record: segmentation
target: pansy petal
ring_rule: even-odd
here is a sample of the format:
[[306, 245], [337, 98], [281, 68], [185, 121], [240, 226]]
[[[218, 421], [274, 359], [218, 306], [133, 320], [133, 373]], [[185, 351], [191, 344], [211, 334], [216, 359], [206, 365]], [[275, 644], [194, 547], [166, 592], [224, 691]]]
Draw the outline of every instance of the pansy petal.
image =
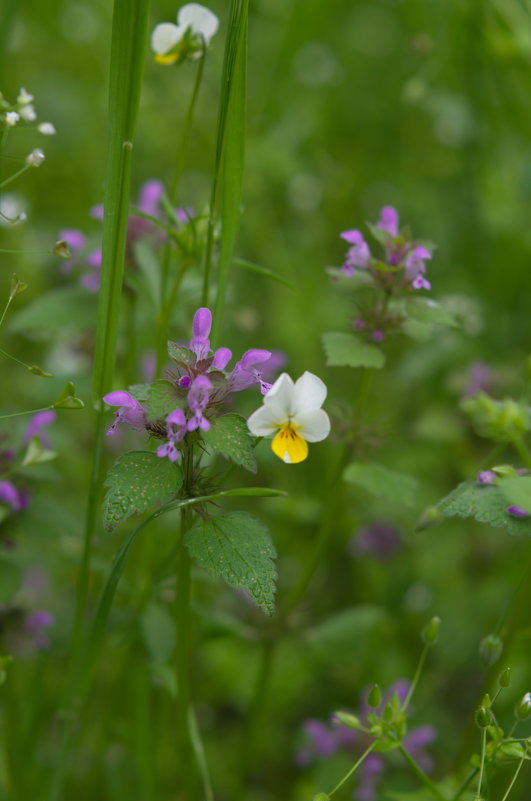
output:
[[317, 409], [321, 407], [327, 395], [327, 388], [323, 381], [317, 376], [307, 371], [295, 382], [293, 397], [293, 407], [298, 419], [299, 414], [309, 410]]
[[158, 54], [165, 54], [175, 46], [181, 39], [184, 33], [183, 28], [172, 23], [161, 23], [154, 28], [151, 37], [151, 47], [154, 52]]
[[298, 433], [308, 442], [317, 442], [326, 438], [330, 432], [330, 421], [326, 412], [321, 409], [312, 409], [301, 412], [297, 415], [293, 422], [296, 424]]
[[290, 376], [286, 373], [282, 373], [264, 397], [264, 405], [271, 410], [274, 417], [276, 417], [279, 423], [287, 420], [292, 413], [294, 385]]
[[254, 412], [247, 420], [248, 428], [254, 436], [268, 437], [275, 433], [279, 427], [279, 422], [274, 413], [274, 409], [264, 405]]
[[190, 3], [183, 6], [179, 11], [177, 20], [180, 27], [184, 29], [191, 28], [193, 34], [201, 35], [205, 40], [207, 44], [217, 31], [219, 26], [219, 21], [217, 16], [207, 8], [198, 3]]

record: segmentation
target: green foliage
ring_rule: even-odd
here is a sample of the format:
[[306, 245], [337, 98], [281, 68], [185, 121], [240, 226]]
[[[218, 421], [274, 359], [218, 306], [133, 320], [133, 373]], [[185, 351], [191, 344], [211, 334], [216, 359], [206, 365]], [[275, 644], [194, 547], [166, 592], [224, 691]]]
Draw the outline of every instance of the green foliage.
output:
[[[160, 306], [161, 289], [160, 284], [160, 270], [158, 257], [150, 243], [142, 238], [134, 243], [133, 249], [136, 263], [139, 265], [142, 278], [142, 285], [151, 303], [152, 309], [155, 313], [159, 310]], [[129, 281], [132, 276], [128, 276]]]
[[[507, 511], [508, 501], [498, 485], [481, 485], [474, 481], [462, 483], [436, 506], [444, 517], [475, 518], [478, 522], [487, 523], [496, 528], [502, 528], [512, 535], [531, 536], [531, 518], [519, 518], [511, 516]], [[502, 479], [504, 481], [513, 479]]]
[[75, 396], [75, 387], [72, 381], [67, 383], [55, 401], [50, 408], [55, 409], [81, 409], [85, 407], [83, 401]]
[[379, 348], [372, 344], [365, 342], [360, 338], [351, 333], [329, 332], [322, 335], [323, 345], [327, 359], [327, 365], [334, 366], [366, 367], [379, 369], [383, 367], [385, 362], [385, 355]]
[[168, 341], [167, 345], [169, 357], [177, 362], [179, 362], [188, 365], [195, 362], [195, 356], [190, 349], [183, 347], [172, 341]]
[[245, 419], [235, 414], [228, 414], [212, 419], [210, 429], [202, 434], [203, 439], [209, 449], [222, 455], [226, 458], [254, 473], [258, 470], [252, 444], [252, 439]]
[[174, 621], [165, 607], [155, 602], [151, 602], [141, 615], [140, 622], [144, 643], [151, 658], [154, 662], [163, 664], [169, 661], [175, 647], [175, 640], [176, 638]]
[[531, 513], [531, 476], [525, 475], [498, 479], [496, 484], [506, 501], [508, 505], [513, 505]]
[[169, 500], [180, 488], [182, 481], [182, 473], [178, 466], [167, 459], [161, 459], [155, 453], [144, 451], [129, 451], [118, 458], [107, 474], [105, 485], [108, 489], [103, 506], [103, 522], [106, 530], [111, 531], [120, 523], [135, 513], [143, 512], [162, 502]]
[[291, 289], [294, 289], [293, 285], [277, 274], [273, 271], [267, 268], [242, 259], [235, 259], [234, 262], [235, 266], [242, 268], [254, 273], [275, 281]]
[[414, 320], [426, 323], [457, 327], [458, 324], [453, 314], [446, 309], [439, 303], [429, 298], [420, 297], [407, 299], [405, 304], [406, 312]]
[[198, 520], [186, 534], [185, 542], [191, 554], [207, 571], [210, 575], [223, 580], [233, 587], [245, 589], [266, 614], [272, 615], [275, 609], [274, 602], [276, 575], [274, 560], [276, 553], [265, 524], [246, 512], [232, 512], [216, 518]]
[[0, 603], [6, 603], [10, 602], [12, 598], [20, 587], [22, 580], [22, 571], [19, 565], [7, 559], [0, 559]]
[[354, 607], [348, 608], [330, 616], [309, 631], [308, 636], [309, 641], [318, 654], [329, 661], [334, 662], [351, 658], [356, 649], [356, 643], [366, 638], [386, 617], [384, 608], [375, 605], [361, 604]]
[[46, 336], [50, 333], [69, 328], [81, 330], [93, 327], [96, 313], [96, 297], [79, 286], [68, 286], [50, 290], [39, 296], [15, 314], [9, 324], [9, 329], [14, 333], [22, 333], [40, 337]]
[[147, 393], [147, 402], [146, 407], [147, 419], [151, 421], [166, 417], [172, 411], [181, 405], [181, 402], [174, 386], [170, 381], [164, 380], [156, 380], [150, 386]]
[[484, 392], [479, 392], [474, 397], [466, 398], [461, 402], [461, 408], [470, 418], [474, 427], [479, 435], [499, 442], [511, 442], [519, 440], [529, 429], [531, 425], [529, 407], [525, 404], [517, 402], [511, 398], [506, 398], [500, 401], [496, 401]]
[[362, 487], [376, 496], [407, 505], [414, 505], [418, 484], [417, 480], [411, 476], [391, 470], [381, 465], [374, 463], [368, 463], [354, 462], [347, 466], [342, 477], [348, 482]]

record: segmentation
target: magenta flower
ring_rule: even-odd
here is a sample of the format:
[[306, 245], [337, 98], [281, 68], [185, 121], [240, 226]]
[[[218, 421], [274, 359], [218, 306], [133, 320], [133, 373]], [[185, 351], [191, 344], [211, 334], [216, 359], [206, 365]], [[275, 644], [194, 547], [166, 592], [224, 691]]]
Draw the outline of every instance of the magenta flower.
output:
[[477, 481], [479, 484], [488, 485], [492, 484], [498, 477], [494, 471], [489, 470], [485, 470], [479, 472], [477, 476]]
[[380, 218], [376, 224], [376, 227], [387, 232], [393, 237], [397, 237], [399, 232], [398, 226], [399, 220], [399, 215], [395, 208], [391, 206], [384, 206], [380, 212]]
[[115, 419], [113, 423], [106, 432], [107, 436], [115, 434], [117, 423], [122, 423], [128, 425], [136, 430], [142, 430], [145, 428], [146, 418], [145, 411], [141, 404], [126, 391], [115, 391], [104, 396], [103, 400], [110, 406], [118, 406], [119, 408], [115, 415]]
[[512, 505], [506, 508], [507, 513], [514, 517], [521, 518], [526, 518], [530, 516], [530, 513], [524, 509], [516, 505]]
[[208, 358], [211, 350], [209, 338], [212, 322], [212, 315], [209, 309], [205, 307], [201, 307], [196, 312], [193, 319], [192, 330], [192, 337], [189, 344], [190, 349], [196, 356], [197, 361], [201, 361]]
[[356, 268], [366, 268], [370, 266], [371, 255], [370, 250], [360, 231], [354, 229], [340, 233], [340, 236], [352, 245], [347, 252], [344, 263], [342, 267], [343, 272], [349, 276], [354, 274]]
[[432, 258], [430, 252], [422, 246], [418, 246], [413, 249], [406, 259], [404, 265], [406, 278], [410, 281], [413, 288], [418, 289], [431, 289], [431, 285], [424, 277], [426, 271], [425, 260]]
[[202, 415], [208, 404], [210, 391], [213, 386], [210, 380], [204, 375], [200, 375], [195, 378], [190, 387], [187, 398], [189, 407], [193, 413], [193, 417], [188, 421], [187, 426], [188, 431], [193, 431], [199, 428], [207, 432], [210, 428], [210, 422]]
[[229, 378], [228, 383], [230, 391], [240, 391], [256, 383], [260, 384], [261, 391], [264, 396], [272, 386], [263, 380], [262, 374], [256, 367], [257, 364], [261, 364], [268, 361], [271, 356], [271, 352], [265, 350], [253, 349], [245, 352], [240, 360], [236, 364]]
[[176, 409], [169, 414], [166, 419], [168, 442], [160, 446], [157, 450], [157, 455], [162, 458], [167, 457], [171, 462], [175, 462], [179, 458], [180, 454], [177, 448], [177, 444], [183, 439], [187, 431], [187, 425], [184, 413], [181, 409]]
[[52, 444], [48, 436], [43, 432], [43, 428], [49, 425], [55, 421], [57, 416], [55, 412], [51, 410], [44, 410], [33, 415], [24, 432], [22, 441], [23, 445], [27, 445], [34, 436], [39, 436], [44, 447], [51, 448]]
[[5, 480], [0, 481], [0, 502], [10, 506], [13, 511], [20, 511], [27, 507], [29, 500], [27, 492], [18, 490], [12, 482]]

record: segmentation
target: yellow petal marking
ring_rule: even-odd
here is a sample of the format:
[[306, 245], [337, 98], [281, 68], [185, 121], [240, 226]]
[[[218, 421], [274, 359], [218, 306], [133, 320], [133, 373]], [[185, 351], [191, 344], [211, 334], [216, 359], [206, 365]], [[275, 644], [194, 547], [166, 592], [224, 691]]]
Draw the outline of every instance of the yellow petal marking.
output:
[[306, 459], [308, 452], [308, 447], [307, 443], [290, 425], [282, 427], [275, 436], [272, 442], [272, 449], [275, 454], [286, 463], [299, 463]]
[[156, 63], [168, 65], [176, 62], [178, 58], [178, 53], [171, 53], [166, 55], [162, 54], [157, 54], [153, 57]]

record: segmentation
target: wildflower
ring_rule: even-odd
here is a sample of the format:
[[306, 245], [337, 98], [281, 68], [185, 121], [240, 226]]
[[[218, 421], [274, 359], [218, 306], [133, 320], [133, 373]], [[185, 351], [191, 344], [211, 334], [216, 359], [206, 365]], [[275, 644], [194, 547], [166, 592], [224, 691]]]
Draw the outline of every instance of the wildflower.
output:
[[340, 234], [341, 238], [352, 244], [352, 246], [347, 252], [342, 269], [345, 274], [351, 275], [355, 272], [355, 268], [366, 268], [370, 265], [371, 255], [369, 247], [365, 241], [360, 231], [356, 230], [349, 230]]
[[45, 159], [45, 155], [42, 150], [37, 148], [32, 151], [26, 158], [26, 165], [33, 167], [39, 167], [43, 163]]
[[413, 288], [418, 289], [431, 289], [431, 285], [424, 277], [426, 269], [424, 262], [427, 259], [431, 259], [431, 255], [427, 249], [419, 246], [414, 248], [412, 252], [407, 257], [404, 264], [406, 278], [410, 281]]
[[489, 485], [493, 483], [498, 477], [494, 471], [490, 470], [483, 470], [478, 473], [477, 478], [477, 483], [484, 485]]
[[27, 92], [26, 88], [21, 88], [18, 95], [17, 99], [17, 103], [22, 106], [26, 105], [31, 104], [34, 99], [34, 96]]
[[204, 46], [208, 45], [218, 29], [219, 21], [216, 15], [208, 9], [198, 3], [188, 3], [179, 10], [177, 17], [177, 25], [170, 23], [162, 23], [156, 26], [151, 36], [151, 47], [155, 54], [155, 62], [162, 64], [173, 64], [189, 56], [193, 58], [199, 56]]
[[52, 615], [44, 610], [37, 610], [29, 612], [17, 606], [2, 606], [0, 610], [0, 628], [3, 647], [19, 656], [28, 656], [35, 652], [49, 647], [50, 641], [45, 631], [55, 622]]
[[263, 395], [270, 391], [271, 385], [264, 381], [262, 374], [256, 367], [257, 364], [265, 364], [271, 357], [271, 352], [264, 350], [256, 349], [252, 349], [245, 352], [240, 361], [237, 362], [229, 378], [229, 387], [231, 391], [239, 391], [248, 387], [255, 383], [259, 383]]
[[107, 436], [115, 434], [117, 423], [122, 423], [130, 426], [136, 430], [144, 430], [146, 419], [145, 411], [141, 404], [126, 391], [115, 391], [104, 396], [103, 400], [110, 406], [119, 406], [118, 410], [115, 415], [115, 419], [113, 423], [106, 432]]
[[391, 206], [386, 206], [381, 209], [380, 218], [375, 226], [381, 230], [385, 231], [393, 237], [397, 237], [399, 232], [398, 227], [399, 216], [395, 208]]
[[385, 561], [392, 558], [400, 549], [402, 543], [399, 531], [394, 527], [384, 522], [380, 522], [360, 529], [351, 539], [347, 547], [348, 553], [354, 557], [367, 554], [373, 556], [381, 561]]
[[200, 375], [195, 378], [190, 387], [187, 398], [189, 407], [193, 413], [193, 417], [188, 421], [187, 426], [188, 431], [193, 431], [199, 428], [205, 431], [210, 430], [210, 422], [202, 416], [208, 404], [210, 391], [212, 388], [212, 382], [204, 375]]
[[248, 421], [249, 430], [255, 435], [268, 437], [275, 434], [272, 444], [273, 452], [286, 463], [297, 463], [303, 461], [308, 455], [308, 442], [317, 442], [326, 438], [330, 430], [330, 422], [327, 414], [321, 408], [327, 393], [326, 384], [311, 372], [306, 372], [294, 383], [287, 373], [282, 373], [263, 399], [263, 406], [252, 414]]
[[487, 365], [478, 361], [471, 364], [468, 369], [467, 382], [463, 395], [465, 397], [472, 397], [482, 391], [487, 392], [491, 389], [492, 379], [491, 371]]
[[512, 505], [506, 508], [507, 513], [514, 517], [521, 518], [526, 518], [530, 516], [530, 513], [524, 509], [516, 505]]
[[160, 446], [157, 450], [157, 455], [162, 458], [167, 457], [172, 462], [176, 461], [180, 454], [176, 446], [185, 436], [187, 429], [186, 419], [184, 413], [181, 409], [176, 409], [169, 414], [166, 419], [167, 425], [167, 430], [168, 442]]
[[51, 448], [52, 443], [47, 435], [43, 432], [43, 428], [49, 425], [55, 421], [57, 416], [55, 412], [51, 410], [44, 410], [33, 415], [25, 430], [22, 441], [24, 445], [27, 445], [34, 436], [39, 436], [44, 447]]
[[49, 136], [56, 134], [56, 130], [54, 125], [50, 122], [43, 122], [38, 125], [38, 130], [41, 134]]
[[35, 111], [34, 106], [30, 104], [31, 105], [26, 105], [20, 108], [20, 115], [24, 121], [29, 122], [33, 122], [38, 117]]
[[0, 503], [3, 503], [10, 507], [12, 511], [20, 511], [27, 507], [29, 500], [28, 492], [19, 491], [11, 481], [4, 480], [0, 482]]
[[15, 111], [9, 111], [5, 113], [5, 121], [7, 125], [11, 127], [15, 126], [20, 119], [20, 115]]

